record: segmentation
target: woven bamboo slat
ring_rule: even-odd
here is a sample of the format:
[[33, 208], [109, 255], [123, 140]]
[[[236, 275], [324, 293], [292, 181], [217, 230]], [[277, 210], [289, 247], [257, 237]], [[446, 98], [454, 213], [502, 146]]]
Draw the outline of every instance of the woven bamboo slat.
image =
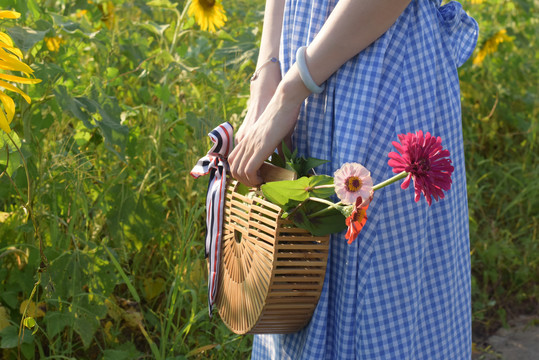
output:
[[235, 180], [228, 178], [222, 249], [222, 258], [219, 275], [219, 291], [216, 304], [223, 322], [236, 334], [255, 333], [290, 333], [298, 331], [308, 323], [318, 302], [324, 279], [327, 262], [329, 243], [329, 236], [318, 237], [311, 235], [307, 230], [296, 228], [290, 220], [282, 219], [282, 209], [266, 200], [252, 188], [246, 195], [237, 192], [239, 185]]

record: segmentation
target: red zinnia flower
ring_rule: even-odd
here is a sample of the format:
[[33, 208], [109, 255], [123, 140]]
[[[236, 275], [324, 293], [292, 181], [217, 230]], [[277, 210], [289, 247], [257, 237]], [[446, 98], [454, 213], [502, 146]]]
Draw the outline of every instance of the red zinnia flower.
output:
[[367, 220], [366, 212], [368, 208], [368, 205], [363, 207], [361, 206], [363, 202], [362, 198], [359, 196], [356, 200], [356, 203], [352, 212], [350, 216], [346, 220], [346, 224], [348, 228], [345, 238], [348, 240], [348, 244], [351, 244], [357, 237], [361, 231], [365, 224]]
[[403, 171], [409, 172], [401, 186], [402, 190], [408, 188], [411, 179], [414, 179], [415, 197], [415, 202], [419, 201], [421, 192], [430, 206], [432, 202], [432, 196], [437, 202], [439, 198], [444, 198], [444, 194], [442, 190], [449, 191], [452, 182], [451, 175], [454, 170], [449, 157], [450, 154], [448, 150], [442, 148], [440, 137], [435, 138], [428, 132], [424, 135], [422, 131], [417, 131], [416, 135], [411, 133], [397, 135], [401, 143], [393, 141], [393, 144], [400, 154], [390, 151], [388, 164], [392, 167], [394, 173], [399, 173]]

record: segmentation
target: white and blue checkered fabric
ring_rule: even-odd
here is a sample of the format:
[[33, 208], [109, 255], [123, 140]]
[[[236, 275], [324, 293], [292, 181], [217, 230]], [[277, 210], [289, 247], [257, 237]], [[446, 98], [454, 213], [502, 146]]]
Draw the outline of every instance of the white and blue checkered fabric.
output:
[[[450, 151], [454, 167], [453, 184], [445, 199], [428, 206], [426, 201], [414, 202], [414, 189], [401, 190], [397, 183], [376, 192], [368, 212], [369, 219], [356, 241], [348, 246], [343, 233], [332, 236], [326, 277], [320, 300], [310, 323], [296, 334], [255, 336], [252, 359], [329, 359], [334, 360], [357, 359], [416, 359], [471, 359], [471, 291], [468, 216], [459, 86], [457, 69], [471, 54], [477, 41], [478, 24], [465, 13], [459, 3], [452, 2], [440, 7], [440, 1], [413, 0], [396, 22], [381, 38], [341, 67], [326, 83], [326, 89], [322, 94], [309, 96], [301, 112], [294, 137], [295, 144], [301, 154], [331, 161], [317, 168], [317, 172], [332, 175], [344, 162], [360, 162], [370, 170], [375, 184], [394, 175], [386, 161], [398, 134], [422, 130], [441, 137], [443, 147]], [[282, 38], [281, 57], [284, 73], [293, 65], [297, 48], [311, 42], [334, 7], [337, 0], [287, 0]]]

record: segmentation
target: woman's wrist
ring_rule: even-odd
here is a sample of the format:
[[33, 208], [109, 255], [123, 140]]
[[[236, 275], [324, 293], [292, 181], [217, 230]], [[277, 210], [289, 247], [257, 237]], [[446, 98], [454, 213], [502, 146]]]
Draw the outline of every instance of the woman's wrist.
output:
[[298, 106], [302, 104], [305, 99], [312, 93], [305, 85], [303, 81], [300, 76], [299, 71], [295, 63], [286, 74], [280, 83], [277, 89], [276, 93], [283, 97], [284, 101], [286, 101]]
[[260, 63], [260, 65], [257, 65], [257, 69], [254, 72], [250, 79], [251, 82], [255, 81], [258, 79], [259, 75], [264, 68], [264, 67], [269, 66], [277, 66], [280, 71], [280, 63], [277, 57], [272, 57]]
[[279, 66], [273, 63], [261, 69], [262, 71], [259, 72], [256, 79], [250, 82], [250, 89], [251, 97], [269, 93], [273, 94], [277, 88], [281, 80], [281, 71]]

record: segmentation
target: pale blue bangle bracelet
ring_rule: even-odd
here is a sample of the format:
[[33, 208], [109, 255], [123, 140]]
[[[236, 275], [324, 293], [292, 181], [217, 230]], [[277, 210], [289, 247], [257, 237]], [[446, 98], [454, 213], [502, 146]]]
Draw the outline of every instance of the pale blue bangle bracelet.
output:
[[302, 80], [306, 87], [313, 93], [320, 94], [324, 89], [324, 85], [320, 86], [317, 85], [312, 78], [306, 64], [305, 55], [306, 50], [306, 46], [302, 46], [297, 50], [296, 55], [296, 63]]

